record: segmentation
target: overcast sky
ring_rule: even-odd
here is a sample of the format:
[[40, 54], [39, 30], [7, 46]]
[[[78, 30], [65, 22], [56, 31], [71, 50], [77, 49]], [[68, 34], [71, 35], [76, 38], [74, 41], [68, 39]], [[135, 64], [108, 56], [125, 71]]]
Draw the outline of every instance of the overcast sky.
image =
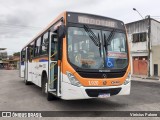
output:
[[29, 41], [46, 26], [58, 15], [64, 11], [70, 11], [79, 12], [90, 13], [109, 17], [121, 20], [127, 23], [143, 19], [138, 15], [139, 14], [131, 9], [136, 8], [144, 17], [147, 15], [156, 16], [160, 16], [160, 0], [0, 0], [0, 48], [4, 47], [7, 48], [8, 53], [11, 54], [18, 51]]

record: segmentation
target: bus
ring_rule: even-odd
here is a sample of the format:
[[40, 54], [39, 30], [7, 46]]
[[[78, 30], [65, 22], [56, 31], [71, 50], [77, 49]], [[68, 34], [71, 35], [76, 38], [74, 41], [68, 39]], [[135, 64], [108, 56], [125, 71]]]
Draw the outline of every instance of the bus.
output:
[[119, 20], [114, 19], [107, 17], [85, 13], [69, 12], [66, 11], [61, 14], [55, 19], [42, 31], [37, 35], [27, 44], [23, 47], [21, 51], [20, 66], [20, 77], [24, 78], [25, 85], [34, 84], [41, 87], [42, 93], [46, 96], [49, 101], [54, 99], [59, 98], [66, 100], [86, 99], [93, 98], [106, 98], [117, 95], [130, 95], [131, 78], [130, 67], [129, 48], [125, 26], [123, 22]]

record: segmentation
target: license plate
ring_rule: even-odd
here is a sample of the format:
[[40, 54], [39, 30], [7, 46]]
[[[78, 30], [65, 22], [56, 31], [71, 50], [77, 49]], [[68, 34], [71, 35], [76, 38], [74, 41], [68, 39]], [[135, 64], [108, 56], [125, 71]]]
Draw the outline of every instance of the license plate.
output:
[[97, 96], [100, 98], [106, 98], [110, 97], [110, 93], [101, 93]]

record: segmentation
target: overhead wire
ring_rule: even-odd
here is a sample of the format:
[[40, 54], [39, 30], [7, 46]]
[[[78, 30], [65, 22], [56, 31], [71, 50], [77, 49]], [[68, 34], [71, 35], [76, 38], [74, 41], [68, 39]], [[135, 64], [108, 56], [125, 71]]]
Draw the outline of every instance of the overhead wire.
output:
[[42, 27], [31, 26], [23, 25], [18, 24], [20, 25], [16, 24], [9, 24], [0, 22], [0, 27], [11, 27], [24, 28], [28, 28], [37, 29], [41, 29]]

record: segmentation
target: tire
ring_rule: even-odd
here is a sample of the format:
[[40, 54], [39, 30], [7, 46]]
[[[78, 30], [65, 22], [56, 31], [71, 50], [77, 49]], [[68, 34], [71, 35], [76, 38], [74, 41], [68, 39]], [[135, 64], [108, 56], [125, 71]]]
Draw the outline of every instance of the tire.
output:
[[48, 101], [51, 101], [56, 99], [58, 98], [49, 92], [48, 91], [48, 82], [47, 84], [48, 79], [46, 75], [42, 75], [42, 94], [44, 94], [47, 98]]
[[24, 72], [24, 81], [25, 85], [31, 85], [32, 83], [25, 79], [25, 69]]
[[24, 80], [26, 86], [27, 85], [31, 85], [33, 83], [26, 81], [28, 80]]

